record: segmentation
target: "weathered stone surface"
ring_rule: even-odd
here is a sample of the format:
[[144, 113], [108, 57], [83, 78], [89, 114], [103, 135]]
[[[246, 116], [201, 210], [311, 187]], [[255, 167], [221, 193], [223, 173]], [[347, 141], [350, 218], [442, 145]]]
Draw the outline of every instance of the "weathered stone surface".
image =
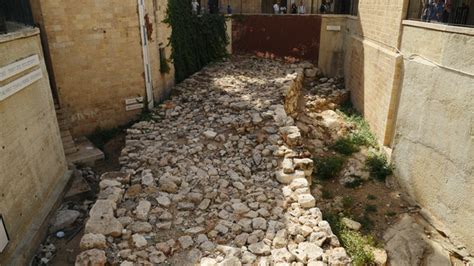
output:
[[302, 206], [300, 207], [307, 208], [311, 208], [315, 206], [315, 199], [312, 195], [308, 194], [298, 195], [298, 203]]
[[75, 265], [78, 266], [103, 266], [106, 264], [107, 260], [105, 253], [103, 250], [95, 249], [89, 249], [91, 250], [84, 251], [77, 256], [76, 258]]
[[101, 234], [94, 234], [88, 233], [90, 234], [85, 234], [82, 238], [80, 243], [80, 247], [82, 250], [93, 249], [95, 248], [100, 249], [105, 249], [107, 245], [105, 236]]
[[394, 265], [419, 265], [423, 259], [423, 255], [428, 247], [423, 228], [418, 224], [414, 220], [410, 215], [404, 215], [400, 221], [388, 229], [384, 235], [385, 247], [390, 258], [390, 263]]
[[86, 224], [85, 228], [85, 232], [88, 233], [102, 234], [106, 236], [109, 235], [116, 237], [121, 235], [123, 227], [121, 223], [114, 216], [114, 205], [111, 201], [107, 200], [98, 200], [94, 205], [90, 211], [90, 217]]
[[271, 251], [270, 247], [264, 243], [262, 242], [257, 242], [259, 243], [255, 243], [248, 246], [249, 251], [256, 255], [269, 255]]
[[353, 220], [346, 217], [345, 217], [341, 219], [342, 223], [348, 228], [352, 230], [359, 231], [362, 225], [358, 222]]
[[56, 231], [64, 229], [71, 226], [77, 219], [82, 214], [78, 211], [74, 210], [61, 210], [56, 213], [55, 217], [52, 222], [50, 229], [49, 228], [50, 232], [56, 232]]

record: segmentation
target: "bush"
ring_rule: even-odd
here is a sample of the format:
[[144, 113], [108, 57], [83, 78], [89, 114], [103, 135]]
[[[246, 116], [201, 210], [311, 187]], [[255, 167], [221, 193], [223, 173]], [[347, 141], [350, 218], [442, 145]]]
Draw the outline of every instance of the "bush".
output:
[[356, 152], [360, 151], [360, 149], [350, 137], [344, 137], [346, 138], [341, 138], [336, 141], [332, 146], [332, 149], [341, 154], [346, 155], [350, 155]]
[[388, 162], [387, 157], [382, 154], [371, 154], [366, 160], [365, 164], [370, 173], [370, 176], [375, 179], [381, 181], [385, 181], [386, 177], [390, 176], [393, 172], [393, 168]]
[[314, 161], [315, 166], [316, 170], [316, 174], [319, 178], [324, 179], [330, 179], [335, 177], [341, 170], [342, 169], [345, 162], [345, 158], [340, 156], [333, 156], [331, 157], [315, 158]]

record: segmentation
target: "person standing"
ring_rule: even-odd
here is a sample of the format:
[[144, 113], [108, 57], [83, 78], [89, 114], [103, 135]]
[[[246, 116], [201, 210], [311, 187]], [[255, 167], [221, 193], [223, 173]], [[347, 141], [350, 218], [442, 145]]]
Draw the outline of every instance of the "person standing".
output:
[[298, 13], [301, 14], [305, 14], [306, 12], [305, 7], [303, 1], [300, 1], [300, 4], [298, 8]]
[[298, 12], [298, 8], [294, 1], [292, 1], [291, 8], [291, 14], [297, 14]]
[[280, 8], [278, 2], [274, 2], [276, 3], [273, 5], [274, 14], [279, 14], [280, 10]]
[[325, 0], [323, 0], [321, 5], [320, 8], [320, 13], [325, 14], [329, 12], [329, 6]]
[[198, 12], [199, 8], [199, 2], [198, 4], [197, 0], [193, 0], [192, 5], [192, 11], [195, 16]]
[[232, 9], [230, 3], [227, 7], [227, 14], [232, 14]]

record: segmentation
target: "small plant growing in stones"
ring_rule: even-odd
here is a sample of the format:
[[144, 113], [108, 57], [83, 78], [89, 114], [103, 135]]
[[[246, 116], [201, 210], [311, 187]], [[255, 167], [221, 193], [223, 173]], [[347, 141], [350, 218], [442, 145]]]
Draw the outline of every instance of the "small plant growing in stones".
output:
[[346, 155], [350, 155], [356, 152], [360, 151], [360, 148], [354, 143], [350, 137], [339, 138], [332, 146], [332, 149], [341, 154]]
[[355, 129], [350, 133], [349, 138], [352, 143], [358, 146], [374, 147], [374, 148], [378, 147], [377, 139], [373, 133], [371, 132], [370, 127], [366, 120], [354, 109], [351, 102], [347, 101], [340, 109], [340, 113], [344, 118], [348, 122], [353, 124]]
[[325, 199], [333, 199], [334, 197], [332, 193], [328, 190], [324, 189], [321, 190], [322, 194], [322, 198]]
[[389, 217], [393, 217], [393, 216], [397, 215], [397, 213], [393, 211], [388, 211], [384, 214]]
[[347, 182], [343, 185], [348, 188], [354, 188], [358, 187], [363, 183], [362, 179], [358, 176], [351, 176], [355, 179], [351, 180], [353, 181]]
[[367, 194], [367, 199], [370, 200], [376, 200], [377, 198], [377, 197], [371, 194], [369, 194], [368, 196]]
[[376, 213], [377, 211], [377, 207], [375, 205], [367, 204], [365, 208], [365, 212], [368, 213]]
[[337, 214], [331, 213], [327, 213], [324, 218], [326, 220], [329, 222], [334, 233], [340, 240], [342, 245], [346, 250], [351, 257], [353, 265], [361, 266], [364, 265], [374, 265], [375, 260], [372, 252], [366, 247], [375, 247], [376, 245], [374, 238], [371, 236], [365, 236], [359, 232], [353, 231], [349, 229], [341, 222], [341, 218]]
[[365, 163], [367, 168], [370, 172], [370, 176], [375, 179], [381, 181], [385, 181], [385, 179], [393, 173], [393, 167], [389, 164], [387, 159], [385, 155], [373, 153], [373, 154], [369, 155]]
[[342, 203], [344, 208], [347, 209], [351, 208], [352, 207], [354, 202], [353, 203], [353, 198], [350, 196], [345, 196], [344, 198], [343, 196]]
[[324, 179], [331, 179], [335, 177], [342, 169], [345, 162], [345, 158], [341, 156], [331, 156], [333, 157], [329, 157], [315, 158], [314, 161], [316, 169], [317, 169], [316, 174], [319, 178]]

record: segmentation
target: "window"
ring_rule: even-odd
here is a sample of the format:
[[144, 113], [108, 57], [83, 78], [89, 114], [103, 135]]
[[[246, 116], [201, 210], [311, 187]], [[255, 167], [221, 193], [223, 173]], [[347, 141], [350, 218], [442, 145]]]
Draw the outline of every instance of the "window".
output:
[[474, 27], [474, 0], [410, 0], [409, 7], [407, 14], [407, 19], [423, 21], [429, 23], [436, 23], [461, 26]]
[[29, 0], [0, 0], [0, 33], [5, 33], [9, 31], [9, 24], [14, 23], [32, 26], [34, 25], [31, 9], [29, 2]]

